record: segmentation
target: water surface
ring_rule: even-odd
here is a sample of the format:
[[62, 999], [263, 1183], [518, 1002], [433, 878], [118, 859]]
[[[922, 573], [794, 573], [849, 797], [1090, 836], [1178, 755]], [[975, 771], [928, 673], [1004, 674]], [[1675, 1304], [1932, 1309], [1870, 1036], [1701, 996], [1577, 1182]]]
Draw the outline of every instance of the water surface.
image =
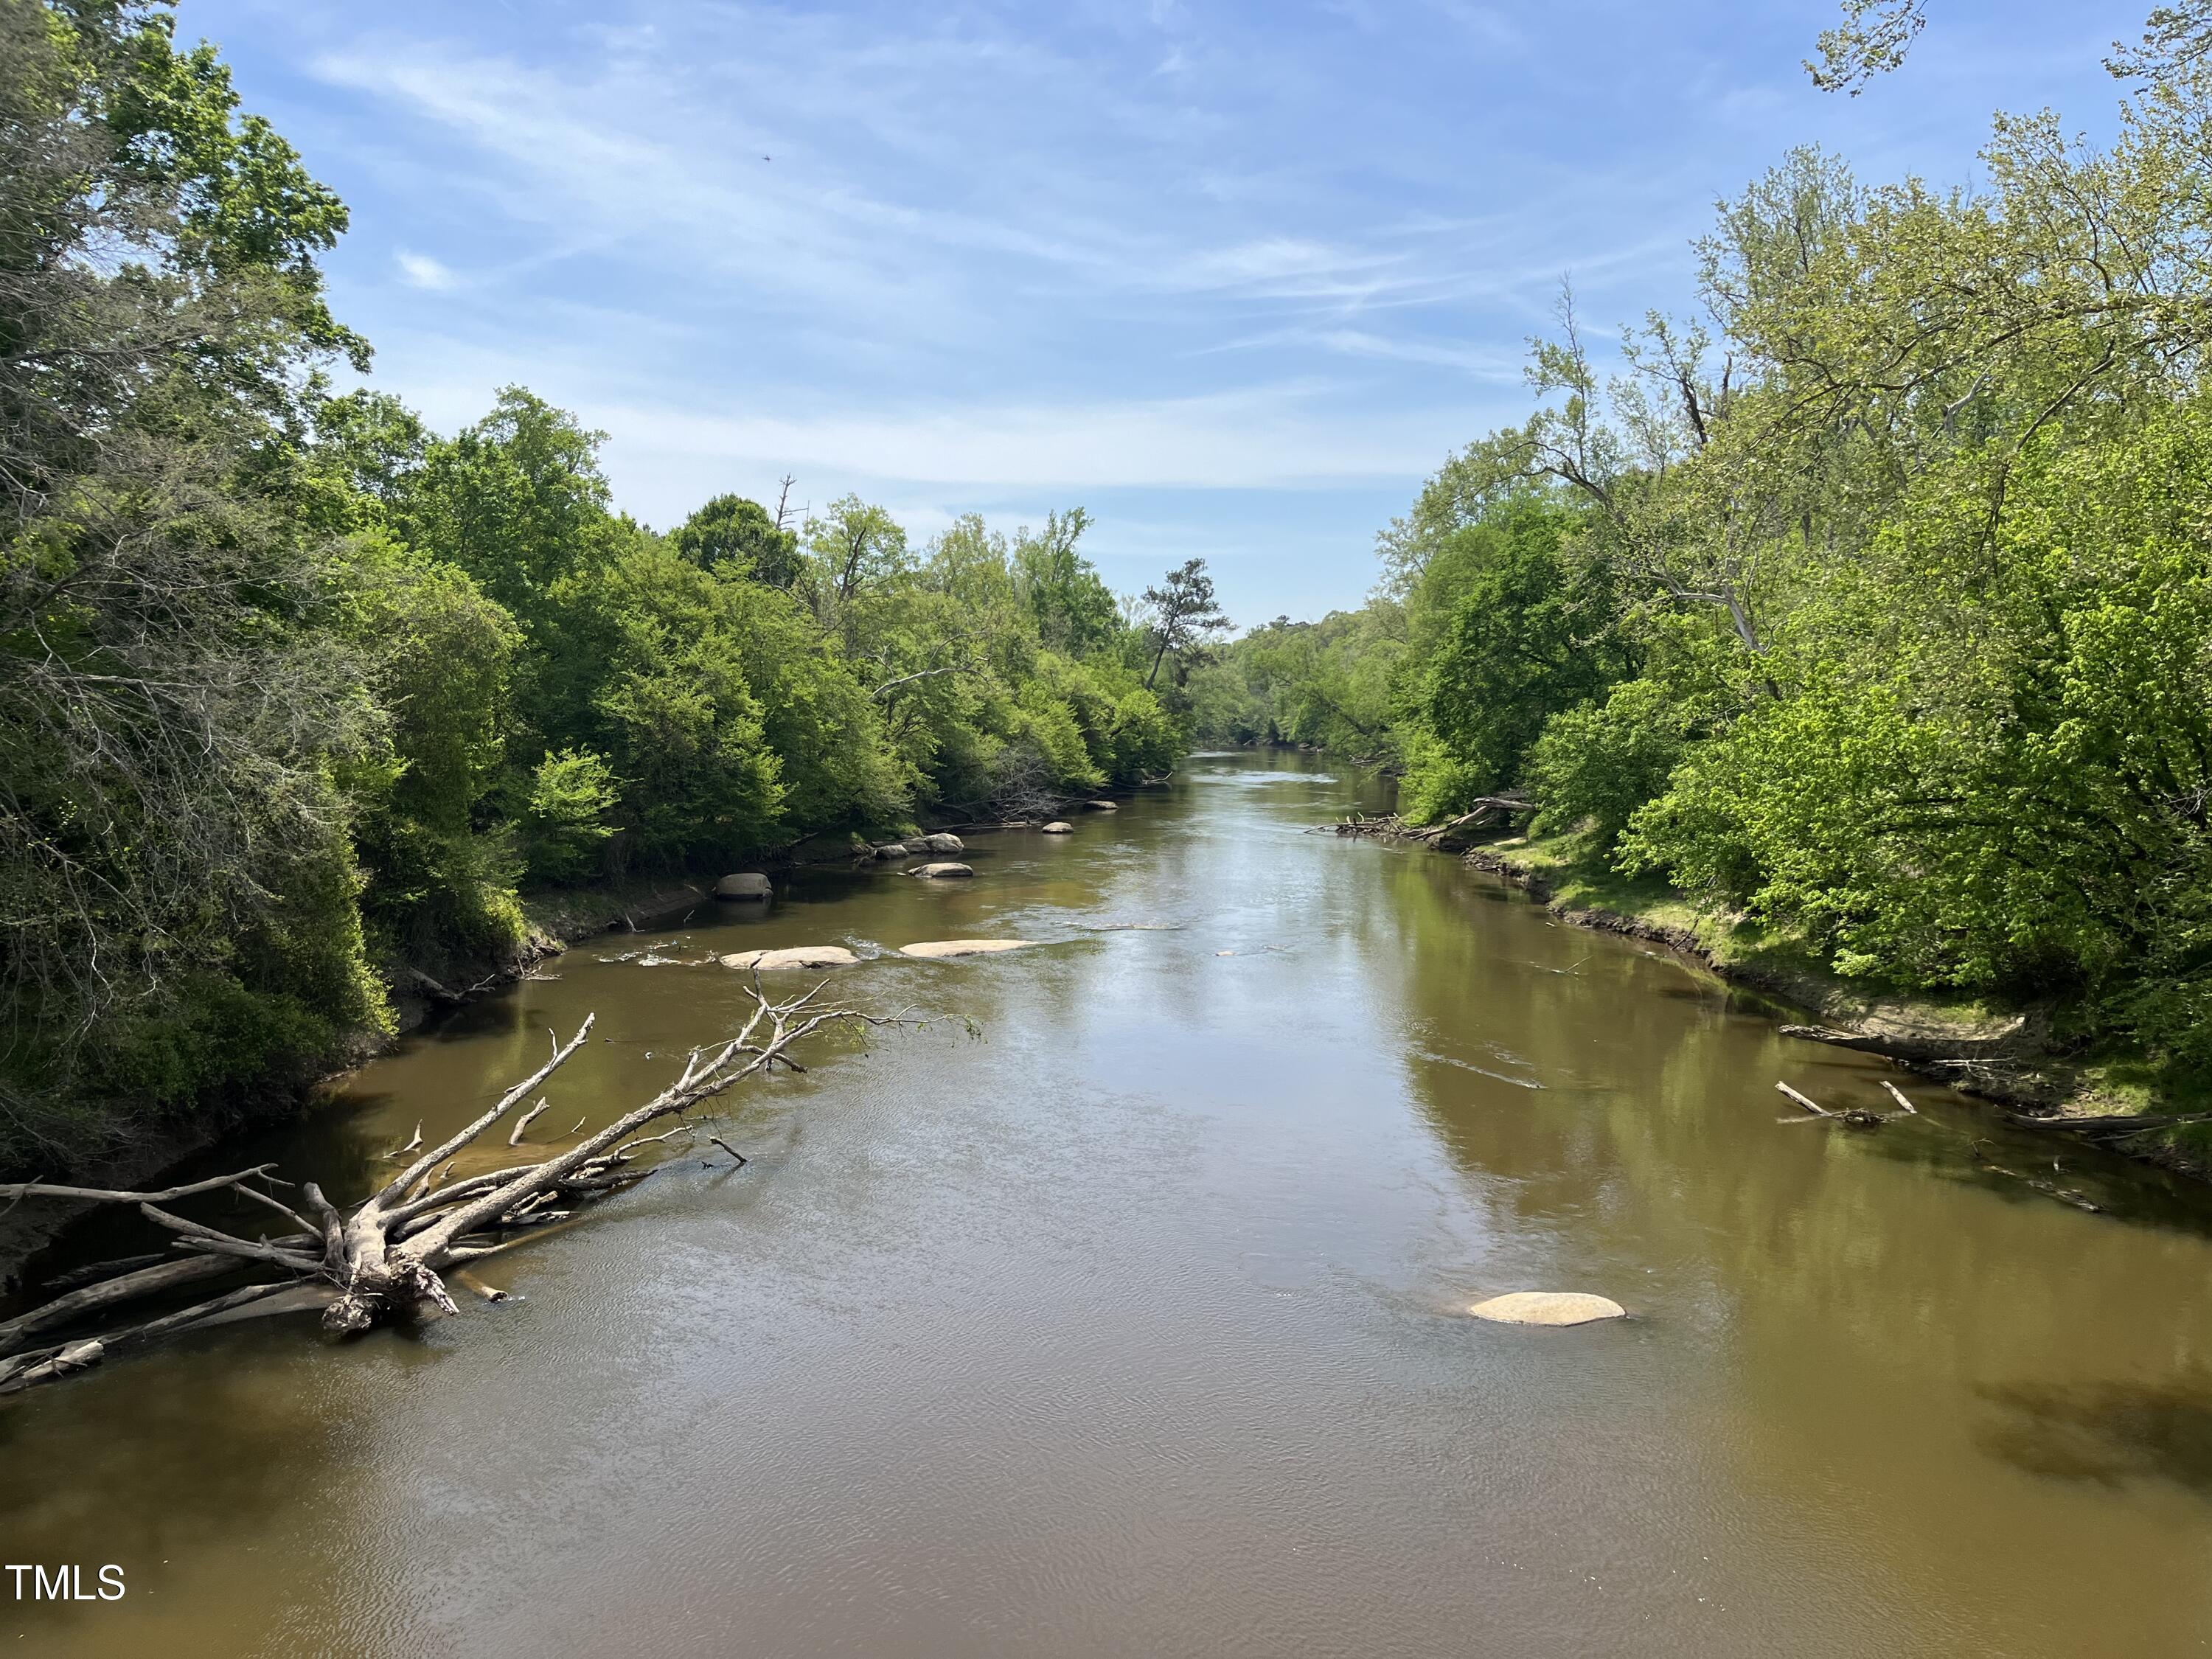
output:
[[[594, 1009], [601, 1038], [554, 1083], [544, 1137], [642, 1100], [740, 1012], [738, 977], [698, 959], [755, 945], [1016, 935], [1041, 947], [981, 961], [870, 960], [835, 979], [853, 1002], [933, 1015], [923, 1029], [826, 1045], [814, 1070], [730, 1101], [719, 1132], [753, 1161], [695, 1151], [590, 1221], [485, 1267], [518, 1300], [336, 1347], [296, 1322], [222, 1329], [0, 1407], [0, 1542], [9, 1560], [123, 1564], [125, 1601], [60, 1609], [0, 1603], [0, 1632], [39, 1655], [2165, 1655], [2212, 1638], [2212, 1205], [2149, 1176], [1996, 1127], [1972, 1106], [1909, 1082], [1927, 1115], [1871, 1134], [1781, 1124], [1780, 1078], [1834, 1105], [1884, 1105], [1877, 1061], [1780, 1037], [1771, 1014], [1647, 946], [1574, 930], [1444, 857], [1307, 833], [1346, 807], [1384, 805], [1371, 784], [1278, 757], [1213, 757], [1069, 837], [975, 836], [968, 884], [825, 872], [793, 878], [766, 914], [710, 908], [659, 931], [597, 939], [367, 1069], [313, 1122], [210, 1154], [210, 1169], [260, 1158], [358, 1193], [400, 1140], [456, 1127]], [[1599, 1291], [1635, 1318], [1565, 1332], [1488, 1328], [1460, 1314], [1468, 1301], [1522, 1287]], [[1998, 1164], [2063, 1171], [2110, 1210], [2071, 1210], [1977, 1164], [1974, 1139]], [[54, 1257], [136, 1243], [115, 1227]]]

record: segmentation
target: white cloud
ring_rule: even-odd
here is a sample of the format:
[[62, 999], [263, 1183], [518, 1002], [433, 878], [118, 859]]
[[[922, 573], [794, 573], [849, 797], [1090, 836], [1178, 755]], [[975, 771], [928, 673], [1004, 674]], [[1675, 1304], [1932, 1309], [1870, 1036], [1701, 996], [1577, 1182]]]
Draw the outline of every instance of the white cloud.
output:
[[[1474, 241], [1465, 220], [1419, 221], [1340, 199], [1296, 167], [1240, 166], [1220, 117], [1175, 102], [1150, 107], [1097, 94], [1067, 60], [991, 40], [908, 41], [898, 54], [827, 34], [784, 44], [793, 55], [778, 78], [753, 78], [741, 102], [717, 82], [692, 85], [698, 62], [610, 60], [560, 72], [455, 46], [368, 38], [313, 59], [316, 76], [400, 107], [408, 121], [442, 128], [482, 158], [471, 179], [508, 215], [562, 245], [674, 268], [701, 268], [819, 315], [826, 307], [894, 319], [902, 340], [963, 341], [1000, 326], [1012, 283], [1030, 300], [1179, 295], [1317, 305], [1349, 312], [1376, 302], [1427, 303], [1455, 292], [1507, 249]], [[1512, 216], [1507, 246], [1556, 240], [1558, 201]]]
[[1465, 413], [1420, 408], [1348, 424], [1336, 414], [1327, 386], [1277, 386], [1176, 399], [946, 407], [885, 414], [835, 412], [817, 416], [719, 414], [664, 406], [617, 405], [589, 410], [589, 418], [616, 434], [616, 451], [688, 457], [756, 470], [780, 468], [892, 481], [965, 486], [1000, 492], [1058, 488], [1276, 489], [1329, 486], [1361, 479], [1416, 479], [1437, 464], [1440, 432], [1457, 432]]
[[398, 0], [367, 9], [271, 0], [185, 0], [198, 27], [255, 45], [247, 86], [353, 205], [354, 230], [330, 262], [334, 301], [380, 348], [378, 379], [446, 428], [480, 416], [498, 385], [521, 381], [612, 434], [607, 460], [623, 506], [668, 523], [718, 489], [763, 490], [789, 468], [817, 503], [859, 489], [930, 531], [966, 507], [1111, 500], [1098, 546], [1133, 560], [1218, 554], [1253, 570], [1254, 614], [1273, 614], [1299, 590], [1341, 603], [1366, 585], [1366, 538], [1455, 444], [1526, 412], [1525, 337], [1549, 331], [1559, 277], [1572, 274], [1589, 331], [1693, 298], [1688, 239], [1709, 222], [1710, 204], [1802, 139], [1835, 142], [1872, 176], [1965, 167], [1993, 103], [2090, 109], [2038, 52], [2110, 100], [2077, 0], [1967, 0], [1864, 100], [1821, 100], [1796, 70], [1811, 26], [1760, 0], [1668, 9], [1638, 0], [1558, 0], [1540, 12], [1502, 0], [1322, 0], [1244, 9], [1158, 0], [848, 7], [762, 0], [641, 0], [551, 8]]
[[408, 285], [417, 289], [434, 291], [450, 289], [456, 285], [456, 278], [451, 270], [434, 258], [400, 249], [394, 255], [403, 279]]

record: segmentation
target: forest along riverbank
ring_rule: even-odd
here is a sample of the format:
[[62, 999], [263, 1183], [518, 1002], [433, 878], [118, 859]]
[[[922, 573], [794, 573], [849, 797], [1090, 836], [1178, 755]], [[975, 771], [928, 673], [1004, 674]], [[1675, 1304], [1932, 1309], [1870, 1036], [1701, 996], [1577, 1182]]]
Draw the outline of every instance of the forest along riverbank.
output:
[[[0, 1629], [41, 1656], [551, 1653], [650, 1640], [655, 1652], [719, 1651], [739, 1626], [763, 1651], [1430, 1654], [1484, 1640], [1513, 1654], [2174, 1653], [2212, 1638], [2212, 1478], [2197, 1427], [2212, 1415], [2212, 1206], [2199, 1188], [2092, 1150], [2066, 1154], [2063, 1182], [2101, 1206], [2088, 1213], [2005, 1176], [2052, 1152], [1948, 1091], [1903, 1079], [1920, 1115], [1864, 1133], [1800, 1117], [1777, 1080], [1835, 1109], [1887, 1106], [1885, 1061], [1784, 1036], [1767, 1011], [1668, 951], [1573, 927], [1459, 862], [1309, 832], [1383, 795], [1308, 757], [1194, 757], [1184, 776], [1057, 836], [969, 835], [969, 879], [927, 883], [879, 868], [792, 872], [773, 901], [596, 940], [438, 1020], [347, 1081], [325, 1112], [210, 1150], [174, 1177], [270, 1162], [358, 1198], [418, 1128], [432, 1145], [546, 1059], [547, 1032], [599, 1018], [523, 1145], [555, 1147], [667, 1084], [689, 1045], [726, 1030], [744, 999], [724, 955], [834, 944], [857, 959], [821, 975], [847, 1002], [927, 1013], [926, 1028], [845, 1037], [708, 1121], [745, 1164], [701, 1139], [640, 1188], [483, 1270], [509, 1301], [336, 1345], [281, 1320], [217, 1328], [0, 1404], [0, 1533], [15, 1561], [120, 1563], [131, 1593], [108, 1605], [11, 1604]], [[1608, 1295], [1632, 1317], [1570, 1331], [1483, 1326], [1466, 1308], [1520, 1289]], [[40, 1278], [161, 1241], [123, 1216], [76, 1231], [35, 1266]], [[923, 961], [899, 946], [963, 938], [1034, 941], [998, 956]]]
[[2200, 1179], [2212, 1179], [2212, 1113], [2150, 1110], [2145, 1072], [2114, 1064], [2108, 1054], [2097, 1064], [2055, 1050], [2051, 1006], [2008, 1005], [1991, 999], [1902, 994], [1838, 975], [1797, 936], [1699, 904], [1655, 878], [1628, 878], [1594, 866], [1587, 847], [1572, 833], [1544, 836], [1504, 833], [1497, 822], [1525, 813], [1528, 803], [1499, 799], [1496, 810], [1438, 825], [1413, 825], [1396, 814], [1352, 814], [1333, 825], [1337, 834], [1446, 853], [1519, 889], [1574, 926], [1648, 940], [1686, 954], [1730, 984], [1773, 1000], [1784, 1034], [1883, 1056], [1899, 1066], [1993, 1103], [2008, 1125], [2052, 1133], [2060, 1146], [2093, 1144]]
[[[582, 886], [544, 888], [519, 895], [525, 927], [493, 953], [462, 961], [446, 955], [432, 963], [447, 976], [436, 979], [423, 964], [395, 968], [390, 988], [394, 1027], [388, 1035], [362, 1045], [356, 1059], [317, 1081], [274, 1085], [250, 1101], [142, 1127], [121, 1150], [76, 1168], [41, 1168], [31, 1178], [108, 1189], [158, 1185], [160, 1172], [227, 1139], [274, 1127], [313, 1109], [332, 1085], [430, 1023], [481, 997], [501, 991], [571, 947], [616, 931], [636, 933], [654, 923], [681, 924], [714, 906], [719, 864], [686, 873], [672, 872]], [[0, 1206], [0, 1292], [14, 1285], [25, 1263], [88, 1212], [88, 1205], [49, 1202]], [[793, 870], [849, 868], [880, 856], [878, 844], [848, 836], [805, 841], [747, 861], [780, 882]], [[1043, 805], [1079, 817], [1116, 805], [1103, 791], [1091, 797], [1047, 800]], [[980, 825], [963, 817], [953, 821], [962, 830], [1032, 826]]]

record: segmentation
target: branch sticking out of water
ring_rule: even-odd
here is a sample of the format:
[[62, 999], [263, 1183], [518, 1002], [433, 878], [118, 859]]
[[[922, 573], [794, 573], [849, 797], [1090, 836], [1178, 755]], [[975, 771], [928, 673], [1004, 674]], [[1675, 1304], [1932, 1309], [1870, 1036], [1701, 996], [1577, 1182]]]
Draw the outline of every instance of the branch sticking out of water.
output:
[[[908, 1021], [818, 1001], [827, 982], [796, 998], [773, 1002], [754, 984], [751, 1012], [735, 1036], [690, 1050], [677, 1079], [659, 1093], [570, 1148], [547, 1158], [445, 1181], [463, 1153], [579, 1052], [596, 1020], [590, 1015], [547, 1061], [467, 1126], [410, 1162], [370, 1196], [343, 1212], [312, 1182], [301, 1186], [302, 1212], [246, 1183], [273, 1179], [271, 1164], [152, 1192], [84, 1188], [35, 1182], [0, 1185], [0, 1195], [135, 1205], [147, 1219], [170, 1232], [178, 1257], [111, 1264], [119, 1269], [0, 1324], [0, 1395], [83, 1371], [117, 1350], [214, 1321], [318, 1306], [326, 1331], [345, 1336], [403, 1316], [458, 1312], [441, 1274], [500, 1251], [571, 1218], [576, 1207], [636, 1183], [656, 1167], [634, 1165], [641, 1150], [690, 1131], [689, 1122], [653, 1135], [640, 1132], [781, 1066], [799, 1071], [791, 1050], [833, 1025], [897, 1026]], [[143, 1323], [59, 1340], [53, 1334], [185, 1285], [243, 1272], [260, 1280]], [[249, 1238], [158, 1207], [178, 1199], [228, 1190], [278, 1212], [288, 1224], [284, 1237]], [[546, 1105], [543, 1099], [517, 1122], [509, 1145]]]

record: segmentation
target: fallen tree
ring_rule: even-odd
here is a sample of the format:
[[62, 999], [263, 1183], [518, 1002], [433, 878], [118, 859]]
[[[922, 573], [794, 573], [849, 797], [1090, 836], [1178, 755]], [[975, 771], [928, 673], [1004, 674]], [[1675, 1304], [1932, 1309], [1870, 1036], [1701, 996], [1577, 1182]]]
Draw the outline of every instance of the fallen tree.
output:
[[1371, 817], [1355, 812], [1332, 826], [1337, 835], [1394, 840], [1419, 841], [1444, 850], [1459, 850], [1469, 831], [1489, 826], [1492, 814], [1498, 814], [1501, 825], [1516, 816], [1532, 816], [1540, 810], [1537, 803], [1519, 795], [1480, 797], [1470, 810], [1440, 823], [1425, 826], [1410, 823], [1396, 812]]
[[[150, 1340], [235, 1318], [321, 1305], [324, 1329], [347, 1336], [404, 1316], [457, 1311], [441, 1275], [504, 1250], [572, 1215], [574, 1208], [635, 1183], [660, 1166], [637, 1162], [648, 1148], [682, 1131], [641, 1132], [776, 1066], [804, 1071], [789, 1051], [830, 1024], [898, 1024], [899, 1020], [816, 1003], [824, 985], [786, 1002], [771, 1002], [754, 985], [754, 1010], [735, 1036], [690, 1052], [678, 1079], [654, 1097], [556, 1157], [451, 1177], [453, 1167], [496, 1122], [543, 1085], [585, 1044], [597, 1016], [589, 1014], [566, 1044], [555, 1038], [550, 1059], [458, 1133], [415, 1158], [376, 1191], [343, 1211], [312, 1181], [298, 1186], [299, 1207], [267, 1188], [289, 1188], [268, 1164], [159, 1191], [124, 1191], [33, 1182], [0, 1184], [0, 1202], [39, 1199], [135, 1206], [144, 1218], [169, 1232], [173, 1257], [135, 1256], [65, 1276], [73, 1288], [0, 1324], [0, 1395], [58, 1379]], [[261, 1205], [284, 1224], [253, 1238], [189, 1219], [161, 1206], [179, 1200], [222, 1191]], [[187, 1287], [243, 1275], [251, 1281], [151, 1319], [85, 1335], [82, 1328], [116, 1311]]]

